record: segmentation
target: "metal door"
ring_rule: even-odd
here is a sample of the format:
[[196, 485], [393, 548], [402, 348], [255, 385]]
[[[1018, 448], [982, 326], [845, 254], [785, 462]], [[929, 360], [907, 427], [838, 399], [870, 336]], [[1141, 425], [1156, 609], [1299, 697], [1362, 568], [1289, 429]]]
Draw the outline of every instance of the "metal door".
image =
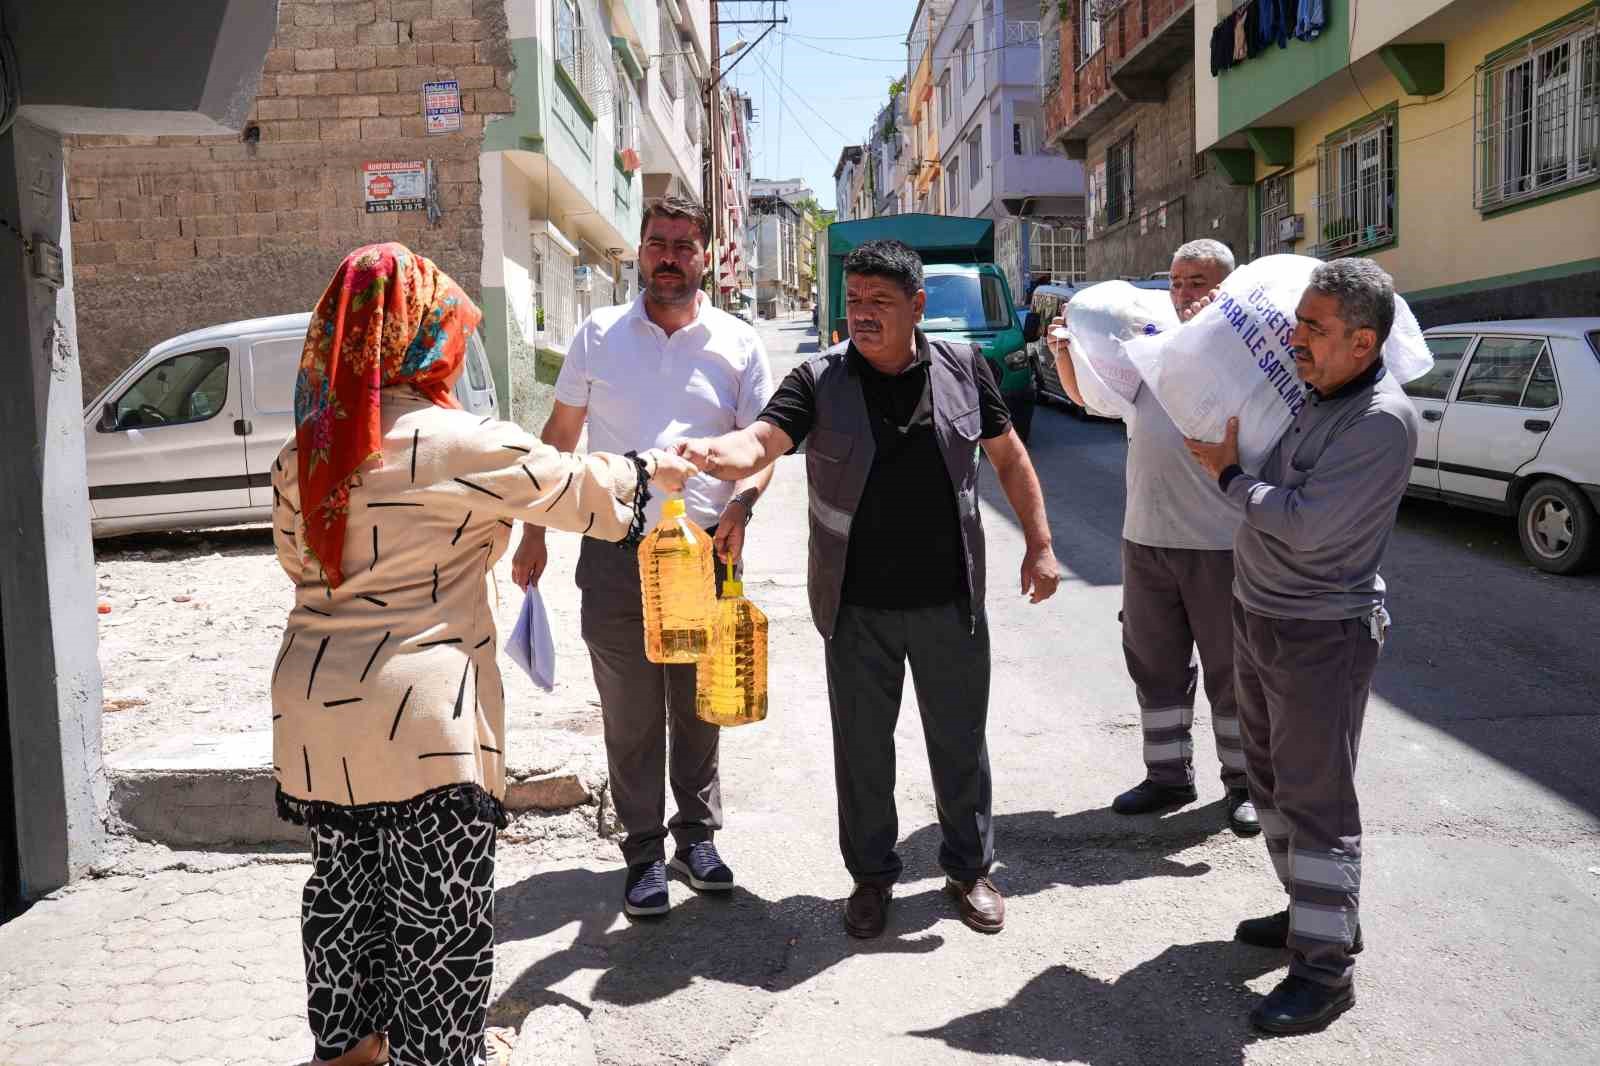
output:
[[1447, 401], [1464, 355], [1472, 339], [1468, 336], [1430, 336], [1425, 340], [1434, 357], [1434, 366], [1427, 374], [1406, 384], [1403, 388], [1412, 399], [1419, 413], [1418, 445], [1410, 479], [1411, 486], [1437, 491], [1440, 487], [1439, 472], [1439, 440], [1441, 425], [1447, 417]]
[[1484, 336], [1478, 340], [1457, 385], [1455, 394], [1439, 433], [1439, 485], [1444, 491], [1504, 502], [1509, 485], [1518, 470], [1536, 457], [1560, 409], [1546, 340], [1538, 337]]
[[165, 356], [148, 363], [85, 429], [89, 493], [97, 520], [192, 512], [203, 522], [203, 512], [246, 508], [249, 502], [242, 431], [243, 408], [237, 362], [228, 346], [211, 346]]
[[245, 453], [249, 482], [249, 502], [252, 507], [270, 507], [272, 503], [271, 476], [272, 465], [285, 442], [294, 434], [294, 390], [306, 332], [299, 330], [281, 335], [252, 338], [240, 347], [247, 348], [242, 374], [245, 386]]

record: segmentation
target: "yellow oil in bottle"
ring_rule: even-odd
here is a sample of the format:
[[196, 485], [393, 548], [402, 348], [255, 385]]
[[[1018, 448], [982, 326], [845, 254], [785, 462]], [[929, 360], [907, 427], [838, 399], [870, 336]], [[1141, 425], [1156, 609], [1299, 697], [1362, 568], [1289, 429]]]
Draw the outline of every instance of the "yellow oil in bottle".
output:
[[710, 655], [697, 665], [696, 715], [702, 720], [715, 725], [730, 727], [764, 720], [767, 712], [767, 642], [768, 620], [763, 612], [742, 595], [742, 582], [730, 580], [723, 583], [723, 597], [718, 603], [717, 627]]
[[683, 498], [670, 498], [665, 501], [660, 522], [642, 542], [638, 551], [640, 570], [646, 656], [649, 661], [660, 663], [690, 663], [699, 661], [709, 653], [716, 620], [716, 603], [713, 570], [713, 545], [709, 535], [686, 516]]

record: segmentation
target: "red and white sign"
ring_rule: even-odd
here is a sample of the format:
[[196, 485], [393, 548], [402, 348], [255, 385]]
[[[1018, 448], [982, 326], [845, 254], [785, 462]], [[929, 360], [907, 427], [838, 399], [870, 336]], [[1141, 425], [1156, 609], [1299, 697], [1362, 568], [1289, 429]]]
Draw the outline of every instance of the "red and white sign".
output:
[[365, 209], [367, 213], [426, 210], [427, 172], [425, 162], [419, 161], [403, 161], [368, 162], [363, 165], [362, 180]]

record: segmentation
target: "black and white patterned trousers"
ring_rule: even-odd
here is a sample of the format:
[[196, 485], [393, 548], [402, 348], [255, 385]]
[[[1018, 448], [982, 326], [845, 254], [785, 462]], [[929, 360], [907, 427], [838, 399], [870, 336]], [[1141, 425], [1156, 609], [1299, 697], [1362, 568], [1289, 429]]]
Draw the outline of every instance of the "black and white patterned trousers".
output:
[[348, 830], [318, 824], [312, 828], [314, 869], [303, 893], [302, 926], [310, 1023], [318, 1059], [333, 1059], [374, 1031], [388, 1034], [392, 1066], [481, 1066], [494, 945], [493, 902], [496, 827], [442, 795], [415, 800], [401, 825]]

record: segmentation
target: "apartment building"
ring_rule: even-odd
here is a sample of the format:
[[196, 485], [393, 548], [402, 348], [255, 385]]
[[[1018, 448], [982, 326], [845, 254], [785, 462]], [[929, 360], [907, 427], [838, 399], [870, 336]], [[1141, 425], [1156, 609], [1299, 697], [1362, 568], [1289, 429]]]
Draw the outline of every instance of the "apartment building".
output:
[[[1196, 147], [1208, 151], [1251, 200], [1248, 244], [1253, 254], [1289, 251], [1325, 257], [1365, 254], [1384, 266], [1424, 324], [1487, 318], [1595, 314], [1600, 274], [1600, 4], [1568, 0], [1396, 0], [1386, 5], [1327, 4], [1326, 23], [1314, 39], [1289, 38], [1212, 74], [1204, 68], [1196, 74]], [[1201, 49], [1235, 14], [1227, 0], [1198, 0], [1193, 45]]]
[[864, 150], [862, 145], [848, 145], [842, 148], [833, 175], [835, 182], [835, 221], [846, 221], [857, 218], [871, 217], [863, 201], [866, 186], [865, 175]]
[[[1196, 146], [1196, 55], [1208, 55], [1211, 21], [1197, 20], [1195, 0], [1065, 0], [1047, 5], [1041, 17], [1046, 50], [1045, 139], [1086, 168], [1086, 273], [1089, 278], [1139, 277], [1169, 269], [1171, 251], [1187, 240], [1203, 237], [1219, 239], [1244, 259], [1249, 243], [1249, 189]], [[1205, 47], [1199, 47], [1201, 21], [1206, 21]]]
[[1036, 0], [955, 0], [935, 36], [932, 52], [933, 112], [937, 117], [943, 213], [996, 219], [997, 254], [1019, 298], [1033, 276], [1064, 281], [1081, 279], [1085, 184], [1083, 162], [1070, 159], [1042, 139], [1042, 29]]
[[936, 94], [934, 63], [934, 44], [953, 6], [954, 0], [919, 0], [907, 36], [908, 69], [904, 96], [908, 129], [910, 155], [907, 161], [902, 210], [943, 215], [946, 198], [941, 147], [941, 125]]
[[912, 155], [908, 147], [908, 115], [906, 93], [891, 91], [891, 98], [875, 117], [864, 146], [862, 166], [863, 205], [867, 213], [875, 216], [902, 213], [909, 210], [910, 175]]
[[751, 208], [757, 239], [755, 279], [758, 312], [762, 317], [776, 318], [808, 307], [814, 278], [814, 237], [809, 220], [799, 204], [812, 198], [812, 190], [800, 179], [775, 180], [755, 179], [751, 187]]

